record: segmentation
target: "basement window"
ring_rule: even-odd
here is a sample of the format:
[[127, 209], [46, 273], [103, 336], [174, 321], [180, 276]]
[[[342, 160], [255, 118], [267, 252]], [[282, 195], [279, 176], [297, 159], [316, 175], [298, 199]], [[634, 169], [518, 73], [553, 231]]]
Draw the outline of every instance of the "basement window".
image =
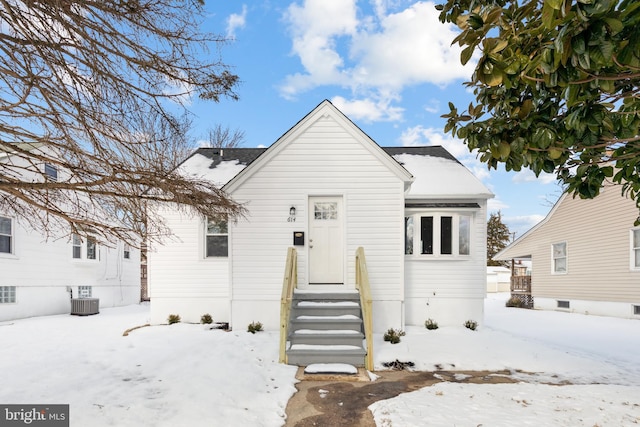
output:
[[558, 300], [557, 303], [557, 308], [565, 309], [569, 309], [570, 307], [570, 302], [568, 301], [562, 300]]
[[633, 305], [633, 311], [634, 315], [639, 316], [640, 316], [640, 305]]
[[16, 303], [16, 286], [0, 286], [0, 304]]

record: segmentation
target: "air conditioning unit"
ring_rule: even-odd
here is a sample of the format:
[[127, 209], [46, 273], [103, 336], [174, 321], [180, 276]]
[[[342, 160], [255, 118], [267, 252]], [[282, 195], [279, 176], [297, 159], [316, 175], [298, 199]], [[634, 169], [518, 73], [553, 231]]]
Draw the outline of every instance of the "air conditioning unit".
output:
[[99, 298], [77, 298], [75, 299], [71, 299], [71, 315], [77, 315], [84, 316], [91, 315], [99, 313]]

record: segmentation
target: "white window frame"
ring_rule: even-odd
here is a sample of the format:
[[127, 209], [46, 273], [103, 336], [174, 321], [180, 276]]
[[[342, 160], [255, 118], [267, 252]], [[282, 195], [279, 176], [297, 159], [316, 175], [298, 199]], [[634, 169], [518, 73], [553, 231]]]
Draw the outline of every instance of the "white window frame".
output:
[[58, 180], [58, 174], [59, 172], [58, 167], [50, 163], [45, 163], [44, 166], [44, 170], [45, 178], [50, 181], [57, 182]]
[[640, 228], [635, 228], [630, 230], [630, 268], [632, 271], [636, 271], [640, 272]]
[[17, 302], [17, 296], [16, 298], [17, 290], [16, 286], [0, 286], [0, 304], [13, 304]]
[[0, 232], [0, 236], [9, 238], [9, 252], [0, 252], [0, 255], [14, 255], [15, 251], [14, 249], [15, 235], [14, 230], [15, 228], [13, 218], [8, 216], [0, 215], [0, 218], [4, 219], [9, 221], [10, 231], [9, 229], [9, 234]]
[[83, 240], [82, 237], [76, 234], [73, 234], [71, 239], [72, 251], [72, 259], [76, 261], [85, 261], [94, 262], [99, 260], [99, 248], [97, 242], [95, 238], [90, 236]]
[[[211, 259], [228, 258], [229, 244], [228, 220], [219, 221], [216, 221], [211, 219], [207, 219], [204, 223], [204, 255], [205, 259]], [[227, 250], [226, 254], [215, 254], [209, 255], [208, 244], [209, 246], [209, 237], [226, 237], [226, 242]], [[218, 223], [225, 225], [222, 228], [218, 226]], [[208, 226], [211, 222], [212, 227]]]
[[[404, 217], [405, 251], [405, 256], [414, 258], [425, 259], [468, 259], [472, 258], [473, 248], [472, 238], [474, 229], [473, 221], [475, 212], [465, 211], [427, 211], [421, 210], [406, 212]], [[433, 217], [432, 244], [432, 253], [422, 253], [423, 246], [422, 233], [422, 218]], [[442, 254], [442, 218], [451, 217], [451, 254], [446, 253]], [[461, 232], [461, 218], [469, 224], [466, 230], [466, 238]], [[466, 253], [461, 253], [462, 241], [467, 240]]]
[[[551, 274], [556, 275], [563, 275], [568, 274], [568, 245], [566, 241], [560, 241], [562, 242], [551, 243]], [[559, 245], [564, 245], [564, 256], [556, 256], [555, 249]], [[564, 270], [558, 270], [556, 264], [556, 260], [561, 260], [559, 259], [564, 259]]]

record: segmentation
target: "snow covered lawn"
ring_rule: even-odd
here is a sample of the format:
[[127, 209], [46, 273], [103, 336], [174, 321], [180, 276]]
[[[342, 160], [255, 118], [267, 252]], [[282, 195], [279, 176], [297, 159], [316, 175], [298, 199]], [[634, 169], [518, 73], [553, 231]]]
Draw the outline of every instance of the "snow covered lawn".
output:
[[[208, 329], [201, 325], [181, 324], [140, 328], [123, 337], [123, 331], [148, 322], [149, 312], [146, 304], [102, 310], [99, 315], [84, 317], [66, 315], [35, 318], [0, 323], [0, 367], [0, 404], [25, 403], [70, 404], [71, 426], [283, 426], [287, 401], [295, 391], [295, 367], [278, 364], [278, 335], [275, 330], [250, 335], [242, 328], [229, 332]], [[378, 426], [497, 426], [530, 425], [581, 426], [636, 425], [640, 423], [640, 321], [504, 308], [505, 294], [487, 298], [485, 323], [475, 333], [460, 326], [429, 331], [419, 327], [408, 328], [400, 344], [392, 345], [376, 335], [376, 368], [381, 369], [383, 361], [412, 361], [418, 370], [508, 370], [525, 384], [483, 384], [441, 383], [370, 406]], [[574, 385], [549, 385], [569, 382]]]

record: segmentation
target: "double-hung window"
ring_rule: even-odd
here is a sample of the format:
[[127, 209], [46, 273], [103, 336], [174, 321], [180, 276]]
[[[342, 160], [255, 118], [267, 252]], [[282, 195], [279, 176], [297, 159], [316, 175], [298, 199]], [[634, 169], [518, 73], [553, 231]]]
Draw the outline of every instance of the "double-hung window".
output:
[[75, 234], [72, 237], [72, 255], [73, 259], [83, 259], [83, 255], [86, 260], [97, 260], [97, 243], [95, 238], [91, 237], [87, 237], [86, 242], [86, 246], [83, 245], [82, 239], [79, 235]]
[[226, 220], [218, 220], [208, 219], [206, 226], [205, 253], [206, 257], [228, 257], [228, 224]]
[[631, 253], [631, 259], [632, 261], [631, 265], [633, 269], [640, 270], [640, 228], [632, 230], [631, 243], [632, 248]]
[[128, 244], [124, 244], [123, 251], [123, 255], [124, 259], [130, 259], [131, 257], [131, 249], [129, 245]]
[[437, 214], [417, 214], [405, 217], [405, 254], [410, 255], [414, 254], [436, 256], [470, 256], [471, 226], [471, 215], [455, 213], [447, 214]]
[[567, 273], [567, 246], [566, 242], [552, 244], [552, 265], [553, 273], [558, 274], [563, 274]]
[[12, 219], [8, 217], [0, 216], [0, 253], [11, 254], [13, 253], [13, 226]]

